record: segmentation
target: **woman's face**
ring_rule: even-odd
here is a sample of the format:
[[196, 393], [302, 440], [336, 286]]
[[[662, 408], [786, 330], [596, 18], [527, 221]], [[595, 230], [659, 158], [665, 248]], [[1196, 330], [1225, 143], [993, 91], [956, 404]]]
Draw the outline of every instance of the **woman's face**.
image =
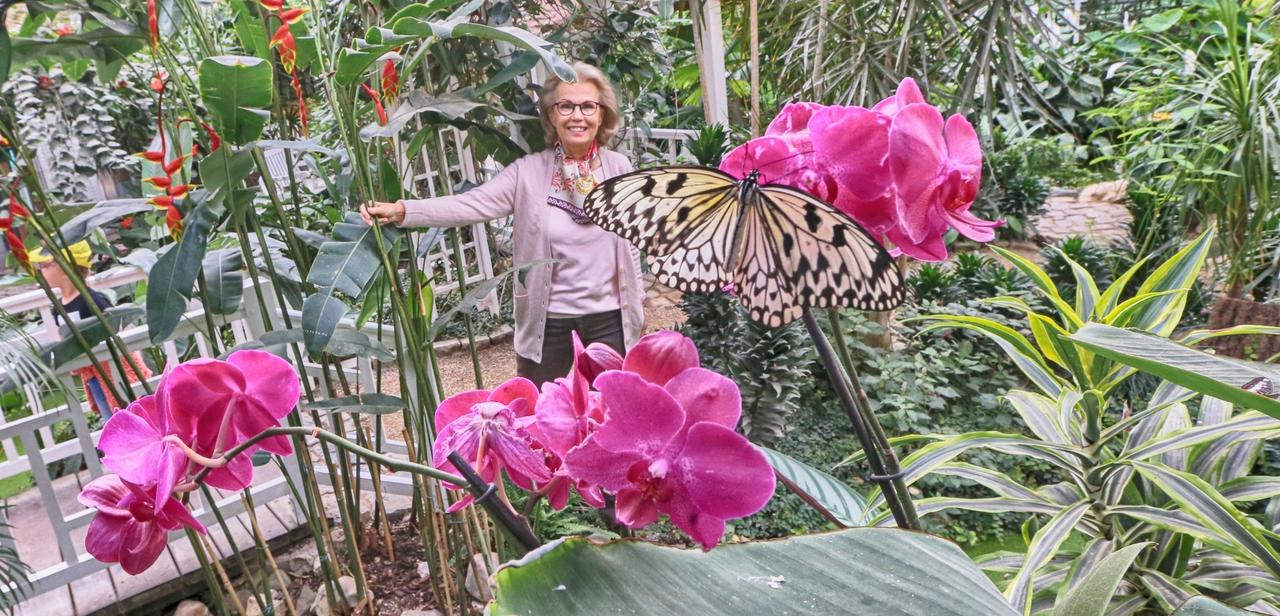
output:
[[[595, 139], [605, 112], [603, 107], [599, 105], [600, 99], [600, 92], [594, 84], [585, 81], [576, 83], [561, 83], [556, 90], [557, 102], [551, 111], [551, 119], [560, 141], [568, 154], [580, 156], [584, 155]], [[566, 103], [577, 104], [569, 115], [561, 115], [560, 106], [567, 107]], [[595, 110], [593, 114], [585, 114], [581, 104], [594, 102]]]

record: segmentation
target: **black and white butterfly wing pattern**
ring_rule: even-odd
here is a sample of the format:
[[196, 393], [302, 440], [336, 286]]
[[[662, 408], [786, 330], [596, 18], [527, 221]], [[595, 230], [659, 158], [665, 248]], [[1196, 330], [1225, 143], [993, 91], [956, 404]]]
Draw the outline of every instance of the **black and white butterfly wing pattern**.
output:
[[726, 270], [734, 231], [743, 206], [736, 199], [737, 183], [733, 178], [716, 170], [693, 166], [673, 166], [641, 170], [612, 178], [600, 184], [587, 196], [583, 206], [585, 213], [600, 227], [617, 234], [648, 254], [656, 277], [662, 283], [685, 292], [719, 292], [732, 278]]
[[1269, 379], [1265, 377], [1255, 377], [1240, 387], [1246, 391], [1273, 398], [1280, 397], [1280, 391], [1277, 391], [1274, 383]]
[[798, 318], [806, 307], [849, 307], [870, 310], [888, 310], [900, 304], [905, 295], [901, 273], [885, 249], [844, 213], [801, 191], [778, 185], [749, 186], [716, 169], [688, 166], [650, 168], [610, 179], [597, 187], [587, 198], [583, 207], [589, 217], [604, 229], [613, 231], [648, 253], [658, 280], [682, 291], [717, 292], [731, 281], [753, 320], [773, 327], [784, 325]]
[[768, 206], [759, 210], [771, 214], [774, 220], [771, 225], [779, 235], [781, 271], [789, 273], [801, 305], [817, 307], [844, 307], [875, 311], [891, 310], [906, 299], [903, 275], [886, 249], [846, 214], [807, 193], [786, 186], [768, 185], [759, 189]]

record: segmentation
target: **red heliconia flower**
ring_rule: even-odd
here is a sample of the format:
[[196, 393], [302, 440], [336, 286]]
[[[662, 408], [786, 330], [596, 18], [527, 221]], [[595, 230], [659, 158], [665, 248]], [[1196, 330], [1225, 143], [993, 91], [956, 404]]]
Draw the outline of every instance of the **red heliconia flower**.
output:
[[166, 195], [162, 195], [149, 198], [149, 199], [145, 202], [158, 208], [167, 208], [173, 206], [175, 201], [174, 197]]
[[150, 82], [150, 88], [157, 93], [162, 93], [167, 85], [168, 75], [163, 71], [157, 71], [153, 76]]
[[66, 36], [74, 33], [75, 32], [74, 28], [70, 25], [64, 25], [55, 29], [55, 33], [59, 36]]
[[175, 239], [179, 236], [183, 228], [182, 214], [176, 205], [171, 204], [166, 207], [165, 221]]
[[202, 122], [202, 125], [209, 139], [209, 151], [212, 152], [218, 150], [221, 144], [220, 138], [216, 131], [208, 123]]
[[264, 8], [272, 12], [280, 11], [283, 7], [283, 0], [259, 0], [259, 4]]
[[296, 66], [297, 54], [297, 48], [296, 41], [289, 28], [289, 24], [286, 23], [281, 25], [276, 31], [269, 42], [269, 47], [274, 48], [279, 47], [280, 62], [286, 72], [292, 72]]
[[393, 102], [398, 95], [399, 87], [399, 80], [397, 70], [393, 60], [387, 60], [384, 65], [381, 74], [381, 84], [382, 94], [388, 103]]
[[291, 9], [283, 10], [278, 13], [278, 18], [286, 25], [297, 23], [301, 18], [305, 14], [311, 9], [308, 8], [293, 8]]
[[387, 115], [383, 106], [380, 95], [366, 84], [361, 84], [361, 86], [373, 101], [380, 125], [386, 125], [388, 121]]
[[156, 189], [165, 190], [171, 185], [171, 178], [164, 176], [148, 177], [144, 181]]
[[15, 194], [10, 193], [9, 200], [9, 208], [11, 216], [19, 218], [30, 218], [31, 214], [18, 200]]
[[186, 196], [191, 186], [190, 184], [183, 184], [179, 185], [170, 186], [167, 191], [167, 195], [175, 199], [181, 198]]
[[164, 164], [165, 156], [165, 151], [147, 150], [134, 155], [153, 163], [160, 164]]
[[158, 48], [159, 39], [158, 12], [156, 0], [147, 0], [147, 6], [148, 24], [150, 35], [150, 40], [153, 51]]
[[[29, 257], [26, 249], [21, 237], [13, 230], [6, 226], [4, 232], [9, 251], [19, 263], [25, 266], [29, 266]], [[10, 221], [12, 219], [5, 219]]]
[[163, 167], [166, 174], [171, 175], [179, 171], [188, 157], [188, 155], [182, 155], [164, 164]]
[[127, 230], [132, 228], [134, 224], [134, 216], [124, 216], [120, 221], [120, 227]]
[[298, 108], [302, 134], [306, 136], [308, 132], [308, 115], [305, 100], [296, 70], [292, 72], [291, 85], [298, 102]]

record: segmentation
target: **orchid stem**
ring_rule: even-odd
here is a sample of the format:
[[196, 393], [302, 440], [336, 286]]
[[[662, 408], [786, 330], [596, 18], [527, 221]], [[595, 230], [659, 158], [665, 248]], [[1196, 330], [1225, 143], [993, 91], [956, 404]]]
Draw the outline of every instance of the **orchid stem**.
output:
[[491, 516], [501, 525], [527, 550], [537, 549], [541, 544], [523, 518], [517, 515], [507, 504], [495, 499], [491, 491], [498, 489], [485, 482], [465, 460], [456, 452], [451, 452], [448, 457], [449, 461], [460, 471], [465, 478], [464, 482], [452, 482], [459, 485], [466, 483], [478, 502], [484, 506]]
[[876, 421], [873, 414], [864, 413], [853, 392], [836, 355], [816, 319], [809, 309], [805, 309], [802, 318], [839, 399], [850, 420], [855, 434], [864, 450], [875, 481], [879, 484], [887, 504], [899, 528], [919, 530], [919, 521], [914, 515], [914, 510], [905, 492], [900, 493], [895, 482], [889, 479], [880, 449], [873, 436], [868, 424]]

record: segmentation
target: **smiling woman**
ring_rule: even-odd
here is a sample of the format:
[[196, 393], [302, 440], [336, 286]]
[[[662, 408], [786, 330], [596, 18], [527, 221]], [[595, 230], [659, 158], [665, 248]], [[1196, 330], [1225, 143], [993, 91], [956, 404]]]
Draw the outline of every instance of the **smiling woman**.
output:
[[642, 331], [644, 294], [638, 251], [623, 239], [592, 224], [581, 208], [586, 195], [600, 182], [634, 170], [628, 158], [607, 148], [620, 123], [617, 98], [606, 76], [596, 67], [580, 62], [572, 65], [578, 80], [569, 83], [553, 76], [543, 84], [539, 105], [541, 122], [547, 134], [548, 148], [515, 161], [490, 181], [463, 194], [424, 199], [408, 199], [390, 203], [371, 202], [361, 209], [366, 223], [393, 224], [402, 227], [437, 227], [460, 226], [510, 216], [514, 216], [514, 254], [516, 266], [548, 259], [555, 262], [530, 268], [524, 280], [514, 282], [517, 373], [539, 385], [568, 374], [573, 358], [572, 332], [577, 332], [584, 344], [602, 342], [620, 352], [634, 344]]

